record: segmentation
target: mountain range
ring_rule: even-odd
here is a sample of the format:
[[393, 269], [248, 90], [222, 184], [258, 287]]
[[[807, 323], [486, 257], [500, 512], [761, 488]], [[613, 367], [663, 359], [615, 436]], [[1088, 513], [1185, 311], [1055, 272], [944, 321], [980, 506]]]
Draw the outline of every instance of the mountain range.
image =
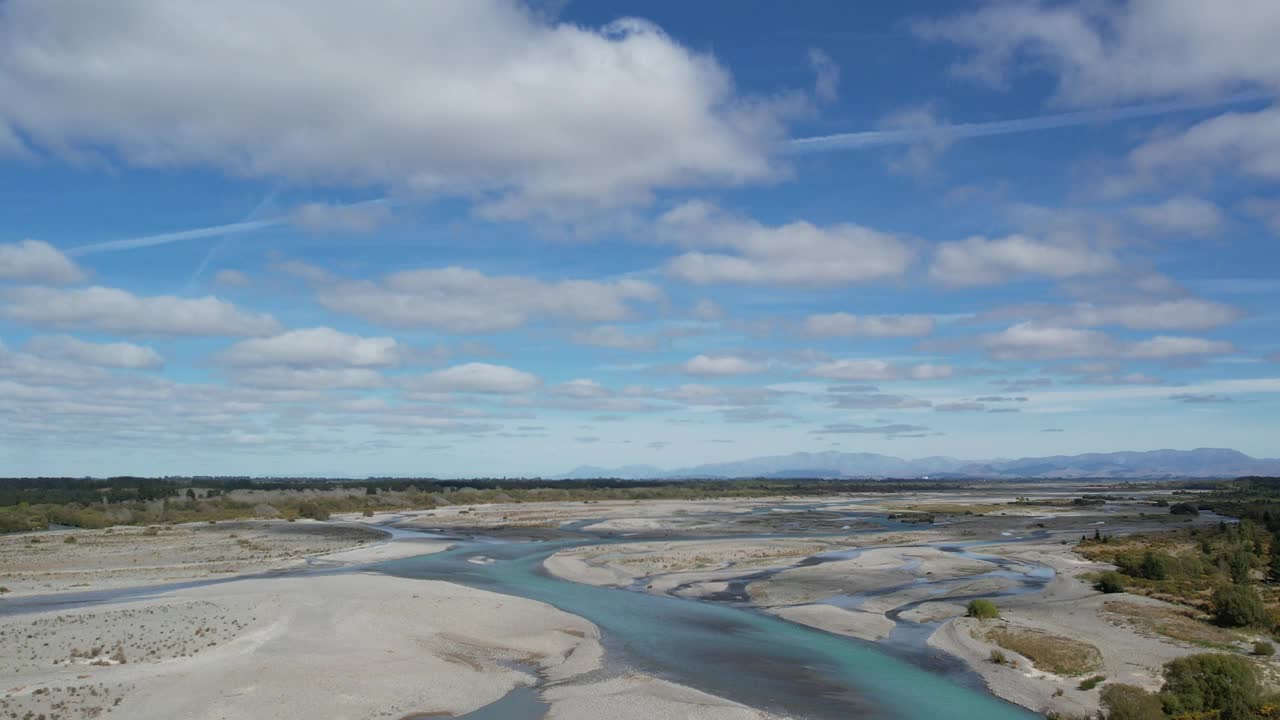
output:
[[941, 456], [907, 459], [873, 453], [817, 452], [799, 452], [786, 455], [768, 456], [668, 470], [649, 465], [630, 465], [613, 468], [581, 466], [559, 477], [563, 479], [601, 478], [648, 479], [687, 479], [756, 477], [779, 478], [822, 477], [862, 478], [1064, 478], [1164, 479], [1177, 478], [1219, 478], [1249, 475], [1280, 475], [1280, 459], [1258, 459], [1232, 449], [1200, 448], [1191, 450], [1132, 451], [983, 460], [964, 460]]

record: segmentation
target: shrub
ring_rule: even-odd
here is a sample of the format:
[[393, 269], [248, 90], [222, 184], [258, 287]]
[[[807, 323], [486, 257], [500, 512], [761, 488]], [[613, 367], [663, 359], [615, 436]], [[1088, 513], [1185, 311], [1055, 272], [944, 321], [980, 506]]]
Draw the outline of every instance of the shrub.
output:
[[1254, 589], [1246, 585], [1223, 585], [1213, 593], [1214, 615], [1217, 622], [1224, 627], [1240, 627], [1267, 624], [1268, 618], [1262, 599]]
[[1167, 578], [1169, 573], [1168, 568], [1169, 564], [1168, 557], [1162, 553], [1158, 553], [1151, 551], [1147, 551], [1144, 556], [1141, 565], [1142, 577], [1154, 580], [1163, 580]]
[[999, 665], [1003, 665], [1007, 663], [1007, 658], [1001, 650], [997, 649], [993, 649], [990, 653], [989, 658], [991, 662]]
[[1243, 720], [1256, 717], [1254, 709], [1259, 703], [1259, 686], [1254, 668], [1249, 661], [1232, 655], [1208, 653], [1189, 656], [1165, 664], [1164, 674], [1166, 683], [1160, 694], [1165, 711], [1172, 715], [1218, 711], [1218, 720]]
[[1120, 593], [1125, 591], [1124, 580], [1124, 576], [1115, 571], [1106, 571], [1100, 575], [1094, 586], [1096, 589], [1104, 593]]
[[1102, 705], [1108, 710], [1107, 720], [1164, 720], [1166, 716], [1159, 697], [1139, 687], [1125, 684], [1112, 684], [1104, 687], [1101, 692]]
[[0, 586], [0, 595], [6, 594], [10, 592], [9, 588], [6, 586]]
[[1170, 514], [1182, 514], [1195, 516], [1199, 516], [1199, 510], [1196, 504], [1184, 502], [1185, 503], [1178, 503], [1170, 506]]
[[985, 599], [977, 599], [969, 602], [967, 606], [966, 616], [981, 619], [993, 619], [999, 617], [999, 612], [997, 607], [992, 601]]
[[161, 529], [157, 526], [149, 526], [143, 530], [142, 535], [147, 536], [157, 536]]
[[322, 521], [327, 521], [329, 518], [329, 513], [317, 503], [310, 501], [304, 501], [299, 503], [297, 512], [299, 517]]
[[1253, 644], [1253, 654], [1259, 656], [1271, 656], [1275, 654], [1275, 649], [1272, 643], [1265, 641], [1255, 641]]
[[68, 535], [63, 539], [64, 544], [75, 544], [78, 542], [77, 538], [73, 535]]
[[1098, 685], [1105, 681], [1107, 677], [1100, 675], [1096, 675], [1080, 682], [1078, 688], [1083, 691], [1089, 691], [1093, 689]]

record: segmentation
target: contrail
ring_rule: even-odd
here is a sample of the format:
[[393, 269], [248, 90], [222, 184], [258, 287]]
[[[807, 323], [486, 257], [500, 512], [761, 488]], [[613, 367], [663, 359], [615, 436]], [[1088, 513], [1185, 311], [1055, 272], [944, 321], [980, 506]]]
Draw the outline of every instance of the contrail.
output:
[[1273, 95], [1264, 93], [1243, 93], [1222, 98], [1149, 104], [1036, 116], [999, 121], [971, 123], [941, 124], [932, 127], [874, 130], [793, 139], [789, 141], [790, 150], [795, 153], [804, 153], [856, 149], [913, 143], [930, 140], [947, 141], [1105, 123], [1270, 99]]
[[180, 241], [208, 238], [255, 231], [285, 223], [287, 219], [283, 217], [226, 224], [167, 233], [144, 236], [80, 246], [66, 250], [67, 255], [77, 256], [162, 245]]
[[[231, 241], [225, 235], [209, 249], [188, 280], [186, 287], [188, 291], [192, 289], [214, 257]], [[261, 213], [268, 205], [274, 201], [279, 191], [278, 187], [273, 189], [260, 200], [248, 214], [240, 222], [249, 222]]]
[[[71, 248], [65, 251], [67, 255], [78, 256], [163, 245], [175, 242], [225, 236], [256, 231], [293, 222], [293, 218], [289, 213], [265, 218], [199, 228], [96, 243]], [[337, 208], [352, 208], [370, 205], [394, 205], [395, 201], [387, 197], [333, 206]]]

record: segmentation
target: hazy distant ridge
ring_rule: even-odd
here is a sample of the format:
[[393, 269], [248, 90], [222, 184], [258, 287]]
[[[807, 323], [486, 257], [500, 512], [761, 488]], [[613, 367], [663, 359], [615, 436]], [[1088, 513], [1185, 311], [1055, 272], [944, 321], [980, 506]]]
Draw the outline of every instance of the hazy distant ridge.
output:
[[1139, 479], [1178, 477], [1202, 478], [1233, 477], [1244, 475], [1280, 475], [1280, 459], [1257, 459], [1232, 449], [1200, 448], [1192, 450], [1133, 451], [974, 461], [937, 456], [909, 460], [875, 453], [802, 452], [668, 470], [648, 465], [632, 465], [615, 468], [581, 466], [562, 476], [566, 478], [610, 477], [637, 479], [658, 478], [785, 477], [817, 476], [861, 478], [876, 477], [992, 477], [1005, 478], [1086, 477]]

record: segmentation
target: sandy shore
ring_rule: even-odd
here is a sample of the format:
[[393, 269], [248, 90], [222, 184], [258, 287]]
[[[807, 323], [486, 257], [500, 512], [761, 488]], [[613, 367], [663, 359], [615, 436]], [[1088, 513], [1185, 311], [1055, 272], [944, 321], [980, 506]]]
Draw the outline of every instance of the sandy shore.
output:
[[[597, 628], [588, 621], [542, 603], [446, 583], [353, 572], [334, 575], [256, 576], [71, 609], [0, 615], [0, 676], [7, 677], [0, 699], [0, 717], [97, 718], [384, 718], [457, 716], [495, 702], [517, 687], [538, 687], [551, 719], [679, 717], [714, 720], [767, 720], [771, 715], [645, 674], [600, 675], [603, 653]], [[223, 527], [183, 526], [148, 535], [138, 528], [75, 532], [77, 543], [54, 542], [62, 533], [42, 534], [39, 561], [6, 571], [22, 582], [21, 595], [81, 589], [88, 578], [95, 589], [120, 588], [291, 565], [308, 558], [313, 565], [350, 565], [435, 552], [448, 546], [439, 540], [399, 537], [388, 543], [385, 534], [321, 524], [296, 524], [280, 536], [271, 522]], [[272, 551], [230, 557], [243, 539]], [[84, 565], [83, 582], [55, 581]], [[27, 540], [8, 537], [15, 555]]]
[[302, 565], [309, 558], [364, 547], [386, 546], [387, 533], [362, 525], [264, 520], [155, 526], [151, 528], [124, 526], [98, 530], [71, 530], [0, 536], [0, 586], [9, 589], [5, 597], [162, 584], [279, 570]]

